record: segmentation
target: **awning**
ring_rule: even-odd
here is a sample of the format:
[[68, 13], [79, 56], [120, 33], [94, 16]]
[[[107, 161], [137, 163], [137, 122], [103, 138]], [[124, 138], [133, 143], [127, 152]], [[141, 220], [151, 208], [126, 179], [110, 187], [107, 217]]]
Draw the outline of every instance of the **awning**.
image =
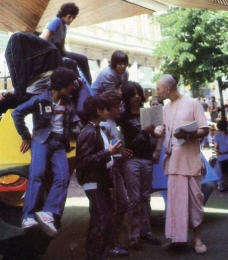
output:
[[[71, 28], [81, 26], [85, 26], [97, 23], [134, 16], [142, 14], [151, 13], [155, 11], [160, 11], [166, 9], [170, 5], [186, 8], [199, 8], [223, 10], [228, 10], [228, 0], [76, 0], [75, 3], [80, 7], [80, 13], [76, 20], [72, 23]], [[41, 31], [48, 21], [54, 17], [62, 4], [68, 2], [65, 0], [30, 0], [1, 0], [0, 11], [0, 30], [15, 32], [16, 31], [27, 31], [32, 32], [36, 30]]]

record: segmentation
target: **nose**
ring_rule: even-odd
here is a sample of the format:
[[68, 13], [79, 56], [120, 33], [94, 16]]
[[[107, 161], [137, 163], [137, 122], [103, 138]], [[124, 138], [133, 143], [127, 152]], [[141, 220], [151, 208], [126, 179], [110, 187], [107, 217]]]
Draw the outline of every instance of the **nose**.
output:
[[140, 97], [138, 93], [136, 93], [135, 96], [137, 98], [139, 98]]

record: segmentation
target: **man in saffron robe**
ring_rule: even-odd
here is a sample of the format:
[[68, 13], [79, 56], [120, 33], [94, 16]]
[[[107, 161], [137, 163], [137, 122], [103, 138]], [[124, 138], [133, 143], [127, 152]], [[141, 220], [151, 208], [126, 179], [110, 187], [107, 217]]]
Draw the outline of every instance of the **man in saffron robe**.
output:
[[[168, 247], [181, 243], [186, 243], [188, 239], [188, 229], [189, 223], [192, 227], [194, 232], [194, 246], [196, 253], [205, 253], [207, 248], [200, 238], [200, 226], [202, 222], [203, 208], [203, 195], [200, 189], [201, 171], [203, 166], [200, 155], [200, 145], [199, 140], [208, 134], [208, 128], [206, 119], [204, 115], [203, 108], [197, 100], [180, 94], [177, 89], [178, 80], [172, 75], [166, 74], [159, 79], [157, 83], [157, 91], [161, 100], [168, 99], [172, 100], [164, 107], [164, 119], [165, 147], [164, 171], [168, 178], [168, 199], [165, 234], [167, 238], [172, 240]], [[194, 120], [197, 124], [197, 130], [193, 132], [189, 132], [182, 130], [175, 132], [178, 127], [194, 122]]]

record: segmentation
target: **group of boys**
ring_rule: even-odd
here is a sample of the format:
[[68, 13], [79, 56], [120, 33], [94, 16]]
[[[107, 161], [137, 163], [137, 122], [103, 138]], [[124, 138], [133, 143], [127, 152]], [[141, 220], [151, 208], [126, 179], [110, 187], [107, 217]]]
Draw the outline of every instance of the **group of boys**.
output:
[[[90, 222], [87, 237], [86, 247], [87, 259], [107, 259], [108, 255], [123, 256], [129, 255], [128, 249], [118, 243], [118, 236], [124, 214], [128, 212], [129, 237], [130, 247], [136, 250], [141, 250], [141, 241], [145, 240], [153, 244], [160, 244], [159, 240], [152, 233], [150, 223], [150, 213], [149, 200], [151, 192], [152, 176], [152, 159], [156, 161], [160, 155], [161, 141], [154, 147], [150, 146], [150, 138], [155, 132], [152, 126], [142, 130], [140, 124], [140, 109], [144, 101], [143, 91], [140, 85], [135, 82], [128, 81], [122, 89], [122, 94], [117, 90], [109, 90], [97, 95], [89, 97], [84, 104], [84, 110], [83, 117], [86, 122], [77, 139], [77, 154], [75, 163], [77, 179], [82, 186], [90, 202]], [[70, 130], [73, 125], [74, 114], [69, 97], [75, 86], [76, 74], [71, 70], [59, 67], [51, 76], [51, 88], [42, 94], [34, 97], [16, 108], [12, 114], [17, 129], [22, 138], [21, 152], [26, 152], [31, 146], [32, 154], [29, 177], [29, 182], [26, 193], [23, 214], [22, 226], [26, 228], [38, 225], [50, 236], [57, 236], [58, 228], [57, 224], [63, 213], [69, 179], [69, 172], [65, 149], [69, 148]], [[199, 228], [202, 220], [202, 205], [203, 198], [200, 189], [200, 175], [201, 165], [197, 140], [207, 134], [207, 127], [201, 106], [197, 102], [188, 109], [194, 109], [193, 117], [198, 120], [199, 128], [194, 134], [185, 133], [175, 134], [172, 138], [184, 138], [188, 142], [183, 146], [175, 146], [166, 134], [165, 147], [166, 151], [165, 166], [165, 172], [168, 176], [168, 188], [169, 196], [166, 226], [166, 236], [172, 240], [170, 246], [177, 243], [187, 242], [188, 222], [183, 223], [186, 229], [184, 233], [179, 230], [179, 226], [173, 227], [172, 221], [180, 217], [172, 209], [171, 205], [175, 204], [176, 212], [181, 209], [178, 203], [178, 198], [182, 205], [187, 205], [183, 220], [189, 218], [188, 211], [192, 210], [191, 219], [195, 234], [195, 249], [197, 253], [203, 253], [207, 250], [200, 238]], [[175, 97], [174, 101], [183, 99], [183, 105], [187, 102], [196, 102], [181, 96], [177, 91], [175, 80], [169, 75], [165, 75], [158, 83], [158, 91], [161, 98]], [[181, 149], [192, 156], [195, 164], [178, 167], [179, 160], [174, 156]], [[46, 179], [45, 174], [48, 164], [53, 174], [47, 197], [40, 204], [40, 199]], [[24, 117], [29, 113], [33, 113], [34, 130], [32, 138], [24, 122]], [[177, 197], [183, 193], [182, 185], [189, 180], [193, 204], [189, 204], [184, 200], [188, 197], [186, 189], [184, 196]], [[125, 145], [124, 148], [117, 125], [117, 121], [120, 124]], [[169, 121], [169, 117], [164, 117], [165, 126], [176, 121]], [[180, 176], [180, 185], [170, 181]], [[174, 117], [178, 111], [185, 112], [176, 108], [174, 112]], [[163, 136], [163, 130], [156, 136]], [[197, 151], [190, 153], [193, 148]], [[182, 175], [180, 169], [185, 170]], [[173, 149], [172, 155], [169, 149]], [[166, 133], [171, 129], [167, 128]], [[187, 175], [189, 170], [191, 175]]]
[[[166, 236], [171, 239], [170, 247], [177, 243], [187, 242], [188, 223], [189, 211], [192, 215], [190, 219], [194, 229], [195, 249], [197, 253], [205, 253], [207, 249], [200, 239], [199, 228], [202, 221], [202, 198], [200, 190], [199, 178], [201, 169], [200, 155], [198, 149], [198, 140], [207, 134], [207, 126], [202, 112], [195, 101], [182, 97], [177, 90], [177, 81], [172, 75], [165, 75], [158, 82], [158, 93], [161, 99], [170, 98], [171, 102], [169, 106], [172, 114], [168, 115], [165, 108], [164, 121], [165, 130], [161, 127], [157, 134], [152, 125], [142, 130], [140, 123], [140, 109], [145, 101], [142, 88], [138, 83], [128, 81], [128, 56], [121, 51], [115, 51], [111, 58], [111, 64], [100, 73], [91, 88], [94, 95], [87, 98], [84, 104], [81, 116], [84, 126], [77, 138], [72, 133], [75, 127], [75, 120], [78, 116], [73, 103], [78, 102], [72, 98], [72, 93], [78, 91], [80, 78], [73, 70], [61, 67], [54, 70], [49, 79], [48, 89], [40, 95], [35, 95], [17, 107], [12, 114], [18, 133], [22, 136], [21, 152], [26, 152], [31, 147], [32, 155], [29, 173], [29, 181], [25, 196], [22, 220], [22, 227], [29, 228], [39, 225], [47, 235], [53, 237], [57, 235], [60, 221], [64, 208], [70, 176], [66, 152], [70, 148], [69, 144], [71, 138], [77, 139], [77, 152], [75, 164], [77, 179], [82, 186], [89, 200], [90, 221], [87, 237], [86, 248], [87, 260], [106, 260], [108, 255], [121, 256], [127, 256], [129, 253], [127, 248], [119, 244], [118, 238], [125, 213], [128, 213], [129, 239], [130, 247], [135, 250], [141, 250], [143, 240], [153, 244], [161, 243], [152, 232], [150, 222], [150, 197], [152, 186], [152, 175], [153, 163], [158, 161], [163, 139], [165, 134], [165, 172], [168, 176], [168, 206], [166, 226]], [[63, 47], [66, 31], [65, 25], [71, 23], [78, 13], [78, 8], [73, 3], [67, 3], [62, 6], [57, 16], [47, 27], [41, 36], [44, 40], [53, 41], [63, 56], [68, 56], [76, 61], [80, 70], [90, 84], [91, 82], [87, 57], [66, 53]], [[185, 117], [190, 121], [196, 120], [199, 128], [195, 133], [190, 135], [184, 132], [177, 134], [172, 131], [181, 124]], [[25, 124], [24, 118], [28, 113], [33, 113], [33, 134], [31, 135]], [[177, 221], [179, 212], [182, 214], [184, 232], [177, 226], [173, 227]], [[190, 158], [191, 155], [194, 163], [184, 165], [180, 164], [179, 157]], [[47, 181], [46, 173], [51, 180], [48, 186], [46, 196], [44, 196], [44, 185]], [[186, 145], [178, 146], [177, 139], [186, 139]], [[157, 136], [158, 142], [151, 146], [151, 138]], [[187, 203], [190, 195], [192, 204]], [[185, 209], [184, 214], [181, 210], [183, 204]], [[183, 184], [187, 187], [183, 191]]]

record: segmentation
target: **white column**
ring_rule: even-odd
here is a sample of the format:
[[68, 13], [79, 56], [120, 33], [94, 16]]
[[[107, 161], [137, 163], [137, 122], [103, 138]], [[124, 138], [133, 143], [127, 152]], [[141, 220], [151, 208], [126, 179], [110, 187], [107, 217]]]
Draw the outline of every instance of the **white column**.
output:
[[138, 81], [138, 64], [135, 60], [132, 65], [129, 69], [129, 80], [134, 81]]

